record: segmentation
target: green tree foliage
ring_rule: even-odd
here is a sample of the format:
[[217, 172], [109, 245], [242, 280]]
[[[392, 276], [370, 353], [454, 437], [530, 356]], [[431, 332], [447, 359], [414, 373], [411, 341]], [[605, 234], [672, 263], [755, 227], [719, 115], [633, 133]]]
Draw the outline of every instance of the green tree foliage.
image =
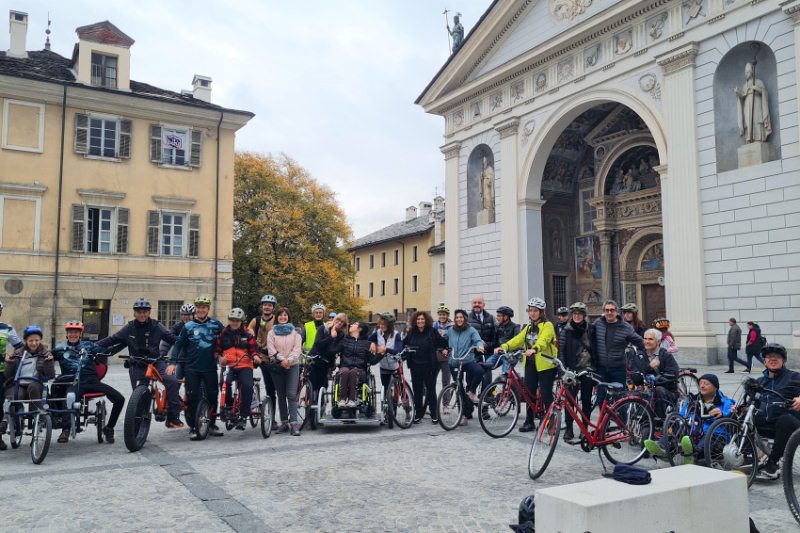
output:
[[329, 311], [344, 312], [353, 319], [360, 315], [362, 302], [352, 294], [354, 271], [350, 256], [345, 247], [352, 235], [344, 213], [337, 203], [334, 192], [317, 182], [307, 171], [286, 155], [278, 157], [242, 151], [235, 156], [233, 304], [245, 310], [249, 318], [259, 313], [259, 302], [262, 294], [274, 294], [281, 306], [289, 307], [294, 325], [310, 319], [310, 306], [318, 301], [324, 303]]

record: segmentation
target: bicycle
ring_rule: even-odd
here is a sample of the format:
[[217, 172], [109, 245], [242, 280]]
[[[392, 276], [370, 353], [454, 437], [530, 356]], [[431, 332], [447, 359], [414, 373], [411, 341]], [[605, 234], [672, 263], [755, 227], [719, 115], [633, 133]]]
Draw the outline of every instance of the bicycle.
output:
[[297, 415], [300, 421], [300, 430], [304, 429], [307, 425], [314, 431], [317, 427], [317, 417], [313, 414], [316, 407], [316, 403], [314, 396], [313, 386], [310, 379], [310, 368], [314, 360], [319, 356], [304, 353], [301, 358], [300, 377], [298, 382], [297, 395]]
[[[628, 377], [628, 395], [642, 398], [647, 404], [654, 417], [654, 434], [657, 439], [662, 435], [662, 429], [669, 414], [675, 411], [676, 403], [665, 398], [659, 394], [656, 387], [665, 387], [671, 383], [674, 383], [675, 378], [675, 374], [664, 373], [657, 376], [652, 374], [644, 374], [640, 372], [629, 372]], [[679, 392], [678, 402], [689, 395], [684, 394], [682, 397]]]
[[704, 426], [704, 421], [715, 417], [708, 415], [704, 415], [699, 397], [693, 394], [689, 394], [681, 402], [676, 410], [672, 412], [665, 418], [663, 426], [663, 434], [667, 436], [664, 450], [667, 454], [667, 459], [671, 466], [678, 466], [684, 464], [686, 459], [681, 449], [680, 444], [684, 436], [689, 436], [694, 451], [703, 448], [703, 439], [705, 435]]
[[695, 368], [681, 368], [678, 375], [677, 381], [679, 397], [683, 398], [690, 394], [697, 396], [699, 393], [699, 379], [696, 374], [698, 370]]
[[404, 376], [404, 362], [409, 354], [415, 353], [416, 349], [408, 347], [395, 354], [386, 353], [385, 357], [393, 362], [398, 363], [398, 367], [393, 373], [387, 388], [387, 393], [382, 401], [385, 420], [389, 428], [392, 428], [393, 422], [402, 429], [408, 429], [413, 423], [415, 412], [412, 387]]
[[782, 468], [783, 487], [785, 496], [791, 513], [799, 525], [800, 523], [800, 501], [796, 490], [800, 488], [800, 456], [797, 454], [800, 449], [800, 430], [796, 430], [791, 436], [788, 441], [783, 455]]
[[464, 360], [472, 353], [476, 352], [476, 347], [470, 347], [461, 358], [456, 358], [451, 353], [451, 360], [458, 361], [457, 373], [455, 379], [448, 385], [441, 390], [437, 399], [437, 412], [439, 416], [439, 423], [444, 430], [450, 431], [456, 428], [462, 416], [464, 409], [463, 401], [469, 401], [466, 395], [462, 380], [464, 374], [463, 365]]
[[[242, 408], [238, 380], [231, 380], [231, 390], [228, 389], [228, 377], [233, 367], [226, 365], [223, 376], [221, 393], [219, 397], [219, 420], [224, 422], [227, 430], [232, 430], [239, 419]], [[260, 393], [260, 377], [253, 376], [253, 394], [247, 414], [252, 428], [260, 422], [261, 436], [266, 439], [270, 436], [272, 429], [273, 414], [272, 403], [268, 397], [262, 400]], [[226, 399], [228, 394], [234, 395], [231, 408], [226, 407]], [[210, 418], [216, 418], [215, 413], [209, 413]]]
[[747, 476], [747, 486], [751, 486], [757, 474], [759, 466], [759, 455], [768, 456], [772, 450], [769, 440], [759, 434], [754, 419], [762, 401], [762, 392], [767, 392], [780, 398], [781, 402], [772, 402], [767, 408], [774, 406], [789, 408], [792, 400], [771, 389], [765, 389], [753, 379], [746, 379], [743, 385], [746, 394], [735, 410], [740, 416], [732, 418], [723, 418], [716, 421], [708, 428], [704, 445], [704, 453], [708, 466], [715, 469], [739, 471]]
[[521, 360], [524, 350], [519, 350], [507, 353], [499, 352], [500, 356], [490, 371], [501, 365], [504, 360], [509, 364], [509, 370], [493, 381], [480, 395], [479, 408], [480, 415], [479, 419], [482, 429], [490, 436], [494, 438], [501, 438], [507, 436], [517, 424], [520, 414], [520, 397], [532, 410], [533, 416], [540, 421], [544, 413], [544, 406], [539, 388], [534, 396], [525, 384], [524, 379], [516, 372], [515, 365]]
[[588, 376], [600, 386], [606, 387], [609, 391], [622, 391], [626, 387], [621, 383], [604, 383], [594, 373], [584, 370], [577, 373], [567, 369], [561, 361], [545, 354], [540, 354], [556, 363], [561, 377], [561, 385], [555, 399], [548, 409], [534, 437], [528, 463], [528, 473], [531, 479], [536, 479], [544, 473], [558, 444], [561, 427], [561, 411], [566, 409], [577, 425], [582, 437], [579, 444], [584, 451], [588, 453], [598, 447], [608, 460], [615, 464], [636, 464], [645, 454], [644, 441], [653, 437], [653, 416], [645, 401], [634, 396], [626, 396], [609, 405], [607, 394], [602, 403], [597, 421], [593, 423], [589, 415], [584, 413], [571, 391], [571, 387], [575, 385], [582, 376]]

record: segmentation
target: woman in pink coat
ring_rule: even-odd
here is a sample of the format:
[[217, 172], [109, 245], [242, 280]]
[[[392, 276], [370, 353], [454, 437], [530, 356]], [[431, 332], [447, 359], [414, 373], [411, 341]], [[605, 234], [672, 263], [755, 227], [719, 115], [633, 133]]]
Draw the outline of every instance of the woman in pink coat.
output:
[[270, 359], [268, 363], [271, 375], [276, 388], [278, 409], [282, 423], [276, 433], [291, 431], [291, 435], [296, 436], [300, 435], [297, 413], [297, 391], [299, 376], [302, 339], [291, 322], [288, 308], [280, 308], [276, 314], [276, 323], [268, 334], [267, 339], [268, 354]]

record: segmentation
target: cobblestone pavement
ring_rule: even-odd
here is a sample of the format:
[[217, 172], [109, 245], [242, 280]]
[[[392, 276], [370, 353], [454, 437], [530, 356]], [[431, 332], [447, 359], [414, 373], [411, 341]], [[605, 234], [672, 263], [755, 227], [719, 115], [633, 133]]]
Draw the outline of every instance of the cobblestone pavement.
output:
[[[43, 465], [31, 464], [27, 439], [20, 449], [0, 452], [0, 501], [4, 502], [2, 531], [141, 531], [164, 529], [187, 531], [418, 531], [422, 532], [509, 531], [506, 525], [515, 518], [519, 500], [539, 488], [595, 479], [603, 473], [598, 456], [560, 443], [548, 470], [538, 481], [531, 481], [525, 472], [531, 439], [515, 431], [505, 439], [494, 440], [485, 435], [476, 421], [448, 433], [427, 419], [407, 430], [379, 428], [336, 428], [304, 432], [300, 438], [274, 434], [264, 441], [257, 428], [190, 443], [186, 430], [169, 430], [155, 423], [145, 448], [139, 453], [126, 452], [119, 420], [116, 445], [97, 444], [92, 430], [66, 445], [54, 443]], [[786, 507], [780, 482], [754, 485], [750, 491], [751, 515], [763, 532], [798, 530]], [[129, 395], [130, 388], [124, 368], [113, 366], [107, 381]], [[742, 374], [724, 375], [722, 367], [714, 367], [729, 394], [742, 379]], [[711, 497], [708, 505], [725, 505]], [[657, 468], [652, 460], [642, 466]]]

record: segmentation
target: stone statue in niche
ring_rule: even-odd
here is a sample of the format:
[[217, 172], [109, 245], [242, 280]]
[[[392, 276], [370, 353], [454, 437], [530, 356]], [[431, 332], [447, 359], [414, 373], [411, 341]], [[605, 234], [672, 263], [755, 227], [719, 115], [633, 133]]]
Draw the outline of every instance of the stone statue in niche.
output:
[[754, 63], [748, 62], [745, 66], [745, 84], [741, 90], [737, 87], [732, 88], [737, 98], [737, 122], [740, 135], [746, 144], [757, 142], [766, 142], [772, 131], [768, 102], [768, 92], [762, 80], [756, 78]]
[[626, 192], [626, 185], [625, 176], [623, 171], [621, 168], [617, 170], [615, 176], [615, 180], [611, 187], [610, 194], [615, 195], [622, 194]]
[[480, 190], [483, 209], [487, 211], [493, 211], [495, 206], [495, 179], [494, 170], [490, 164], [487, 157], [483, 155], [482, 162], [483, 168], [480, 177]]
[[554, 224], [552, 228], [551, 235], [551, 252], [553, 261], [557, 261], [559, 262], [563, 261], [563, 251], [561, 233], [558, 224]]
[[631, 167], [625, 175], [625, 192], [637, 192], [642, 189], [642, 184], [638, 177], [634, 175], [633, 169]]

